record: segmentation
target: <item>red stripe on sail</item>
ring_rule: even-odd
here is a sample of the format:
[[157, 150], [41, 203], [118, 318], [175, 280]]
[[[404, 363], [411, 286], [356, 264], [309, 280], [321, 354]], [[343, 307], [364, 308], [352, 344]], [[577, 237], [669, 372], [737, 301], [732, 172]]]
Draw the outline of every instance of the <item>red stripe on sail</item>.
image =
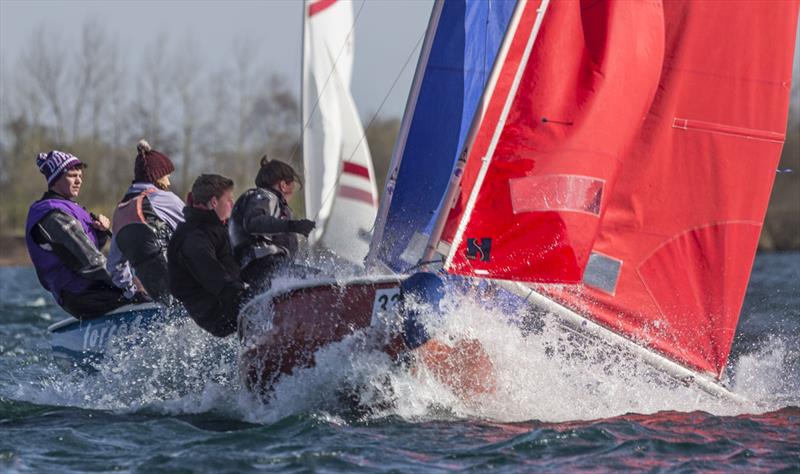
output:
[[339, 196], [363, 202], [371, 206], [375, 206], [375, 202], [371, 193], [360, 189], [345, 185], [341, 185], [339, 189]]
[[321, 12], [334, 4], [338, 0], [318, 0], [318, 1], [309, 5], [308, 10], [308, 16], [310, 17], [315, 15]]
[[350, 162], [344, 162], [343, 173], [345, 173], [360, 176], [370, 180], [370, 175], [369, 171], [367, 167]]

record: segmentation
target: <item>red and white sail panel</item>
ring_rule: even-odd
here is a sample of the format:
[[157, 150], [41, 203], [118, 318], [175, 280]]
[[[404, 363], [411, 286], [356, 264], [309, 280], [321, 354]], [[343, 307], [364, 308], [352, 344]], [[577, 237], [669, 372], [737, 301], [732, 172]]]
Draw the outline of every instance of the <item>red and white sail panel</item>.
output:
[[665, 55], [657, 94], [630, 152], [625, 158], [584, 277], [582, 296], [561, 294], [560, 299], [577, 308], [579, 300], [592, 317], [692, 368], [720, 376], [725, 367], [737, 324], [780, 156], [786, 128], [798, 10], [796, 1], [764, 2], [760, 1], [722, 2], [664, 1]]

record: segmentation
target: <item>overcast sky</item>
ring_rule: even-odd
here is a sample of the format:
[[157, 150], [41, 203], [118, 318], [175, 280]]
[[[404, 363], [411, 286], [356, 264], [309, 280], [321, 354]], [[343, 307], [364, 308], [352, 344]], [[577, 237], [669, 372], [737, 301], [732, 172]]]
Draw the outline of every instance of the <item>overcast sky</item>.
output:
[[[217, 70], [230, 59], [225, 57], [236, 38], [249, 37], [262, 46], [253, 62], [268, 65], [273, 72], [283, 75], [298, 94], [300, 87], [302, 0], [185, 0], [181, 1], [129, 0], [100, 1], [78, 0], [0, 0], [0, 66], [9, 67], [16, 61], [17, 55], [36, 27], [43, 24], [59, 32], [55, 37], [65, 39], [67, 49], [75, 51], [82, 24], [89, 19], [100, 21], [118, 38], [122, 50], [134, 56], [127, 64], [138, 64], [145, 46], [160, 32], [166, 32], [174, 44], [190, 37], [206, 56], [205, 67]], [[368, 114], [374, 113], [386, 98], [386, 103], [380, 111], [381, 116], [401, 116], [418, 55], [416, 51], [402, 76], [399, 72], [425, 31], [433, 0], [353, 0], [354, 12], [358, 15], [355, 33], [355, 57], [352, 92], [364, 121], [369, 120]], [[795, 51], [793, 103], [800, 100], [800, 47]], [[389, 90], [396, 78], [398, 83], [389, 95]]]
[[[66, 49], [75, 51], [83, 22], [92, 18], [107, 26], [107, 31], [118, 37], [121, 51], [133, 56], [128, 64], [138, 64], [145, 47], [162, 31], [176, 44], [190, 37], [206, 57], [204, 66], [216, 70], [230, 59], [225, 57], [236, 38], [250, 37], [260, 46], [254, 63], [268, 65], [271, 70], [284, 76], [299, 96], [301, 59], [302, 5], [301, 0], [174, 1], [0, 0], [0, 65], [8, 68], [16, 61], [17, 55], [36, 27], [43, 24], [57, 33], [54, 37], [68, 42]], [[354, 14], [358, 14], [355, 32], [355, 56], [352, 91], [363, 120], [370, 119], [366, 115], [375, 112], [386, 97], [386, 103], [379, 113], [383, 116], [401, 116], [416, 63], [416, 52], [391, 94], [387, 97], [390, 87], [425, 30], [433, 0], [353, 0]]]

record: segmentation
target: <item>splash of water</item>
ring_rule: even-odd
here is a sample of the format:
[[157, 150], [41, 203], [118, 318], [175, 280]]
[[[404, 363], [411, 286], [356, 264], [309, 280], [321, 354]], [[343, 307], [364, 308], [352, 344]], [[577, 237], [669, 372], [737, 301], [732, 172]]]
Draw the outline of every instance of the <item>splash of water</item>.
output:
[[366, 345], [360, 333], [317, 352], [315, 367], [298, 371], [278, 384], [266, 411], [245, 409], [250, 421], [266, 421], [278, 416], [310, 410], [333, 410], [343, 391], [352, 390], [359, 405], [371, 407], [370, 416], [394, 415], [413, 420], [446, 417], [489, 419], [508, 422], [534, 419], [553, 422], [604, 418], [632, 412], [647, 414], [665, 410], [690, 411], [700, 410], [719, 415], [762, 412], [798, 404], [798, 398], [783, 371], [787, 354], [778, 341], [772, 341], [761, 351], [739, 359], [735, 379], [730, 382], [735, 391], [747, 397], [751, 402], [743, 404], [713, 397], [665, 378], [660, 372], [633, 357], [611, 351], [604, 345], [584, 340], [562, 329], [553, 318], [545, 317], [537, 330], [525, 333], [508, 322], [510, 316], [450, 294], [444, 305], [447, 309], [443, 324], [432, 324], [436, 339], [452, 342], [465, 339], [478, 339], [490, 357], [494, 368], [496, 387], [494, 392], [466, 400], [457, 396], [424, 367], [397, 365], [382, 353]]
[[65, 373], [54, 365], [47, 367], [43, 377], [33, 385], [20, 385], [16, 397], [39, 403], [75, 406], [83, 408], [127, 411], [163, 407], [169, 410], [176, 400], [181, 400], [179, 409], [187, 412], [200, 411], [209, 406], [209, 393], [238, 387], [235, 370], [237, 345], [233, 339], [217, 339], [206, 334], [186, 317], [168, 322], [154, 325], [147, 329], [134, 328], [126, 332], [117, 334], [108, 348], [102, 361], [95, 363], [91, 374], [77, 370]]
[[[753, 402], [743, 405], [710, 397], [693, 389], [667, 381], [646, 364], [565, 331], [546, 314], [532, 330], [522, 331], [509, 321], [523, 319], [523, 315], [490, 308], [455, 292], [444, 298], [445, 317], [438, 321], [429, 321], [433, 337], [448, 344], [467, 339], [479, 340], [494, 367], [495, 391], [468, 399], [461, 398], [422, 365], [413, 362], [398, 364], [372, 344], [370, 331], [358, 332], [317, 352], [315, 366], [283, 378], [266, 402], [242, 388], [238, 380], [237, 357], [239, 346], [235, 338], [219, 339], [207, 335], [186, 318], [151, 328], [146, 334], [129, 334], [145, 340], [131, 347], [122, 336], [93, 374], [64, 374], [51, 367], [36, 384], [21, 384], [15, 397], [39, 403], [121, 411], [145, 410], [172, 414], [218, 412], [251, 422], [269, 423], [294, 414], [313, 413], [338, 421], [355, 406], [364, 408], [359, 415], [368, 419], [396, 416], [409, 420], [472, 418], [509, 422], [535, 419], [552, 422], [604, 418], [632, 412], [648, 414], [664, 410], [690, 411], [701, 410], [720, 415], [762, 412], [800, 403], [795, 380], [785, 373], [790, 352], [779, 339], [771, 339], [759, 351], [739, 357], [730, 386]], [[275, 287], [291, 285], [295, 280], [276, 280]]]

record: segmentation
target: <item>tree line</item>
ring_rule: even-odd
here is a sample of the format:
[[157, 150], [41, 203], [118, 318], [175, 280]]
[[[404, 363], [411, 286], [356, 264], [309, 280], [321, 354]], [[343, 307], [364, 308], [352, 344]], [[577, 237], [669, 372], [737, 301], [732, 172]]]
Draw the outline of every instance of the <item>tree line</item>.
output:
[[[302, 167], [300, 107], [295, 85], [258, 63], [258, 44], [245, 38], [234, 39], [229, 46], [228, 64], [211, 66], [189, 38], [174, 42], [164, 33], [146, 45], [139, 61], [129, 57], [103, 25], [91, 20], [82, 25], [78, 42], [71, 47], [65, 41], [53, 41], [53, 31], [42, 25], [32, 33], [23, 50], [10, 59], [5, 51], [0, 66], [0, 180], [3, 202], [0, 211], [0, 233], [22, 234], [28, 206], [42, 194], [46, 186], [34, 163], [37, 152], [59, 149], [76, 155], [89, 164], [79, 202], [88, 208], [109, 214], [131, 182], [137, 141], [142, 138], [172, 158], [177, 168], [172, 177], [174, 192], [184, 197], [194, 178], [202, 172], [216, 172], [233, 178], [240, 190], [251, 186], [262, 154], [287, 160], [298, 169]], [[397, 118], [377, 118], [366, 132], [379, 177], [385, 175], [399, 122]], [[292, 207], [302, 210], [302, 192]]]
[[[77, 44], [54, 40], [54, 32], [41, 24], [14, 59], [2, 54], [0, 76], [0, 234], [22, 234], [28, 206], [44, 192], [44, 182], [34, 163], [37, 152], [59, 149], [73, 153], [89, 164], [80, 201], [88, 208], [110, 214], [132, 179], [136, 143], [141, 137], [172, 158], [176, 166], [173, 189], [182, 197], [197, 174], [213, 171], [233, 178], [240, 190], [251, 186], [258, 160], [264, 154], [289, 160], [298, 170], [302, 166], [300, 107], [297, 95], [299, 84], [291, 84], [257, 61], [259, 45], [243, 37], [230, 43], [228, 64], [210, 66], [188, 37], [176, 43], [164, 33], [150, 41], [138, 61], [127, 55], [106, 28], [95, 20], [83, 23]], [[784, 148], [761, 240], [761, 249], [800, 249], [800, 78], [796, 78], [792, 90], [792, 106]], [[366, 135], [373, 157], [380, 190], [386, 173], [399, 124], [398, 118], [364, 118], [368, 125]], [[298, 193], [293, 208], [303, 210], [302, 193]]]

